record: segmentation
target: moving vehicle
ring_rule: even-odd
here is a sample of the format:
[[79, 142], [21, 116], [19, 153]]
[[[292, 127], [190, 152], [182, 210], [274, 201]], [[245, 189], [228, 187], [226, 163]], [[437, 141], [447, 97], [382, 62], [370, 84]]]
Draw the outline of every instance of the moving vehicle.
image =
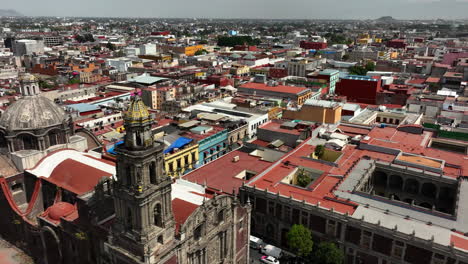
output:
[[261, 253], [267, 255], [267, 256], [271, 256], [277, 259], [281, 258], [281, 257], [283, 254], [282, 250], [279, 248], [272, 245], [267, 245], [261, 248]]
[[256, 237], [251, 235], [250, 237], [250, 241], [249, 244], [251, 248], [255, 249], [259, 249], [263, 247], [264, 243], [262, 239]]
[[275, 257], [269, 256], [262, 256], [260, 260], [262, 263], [271, 264], [280, 264], [280, 263]]

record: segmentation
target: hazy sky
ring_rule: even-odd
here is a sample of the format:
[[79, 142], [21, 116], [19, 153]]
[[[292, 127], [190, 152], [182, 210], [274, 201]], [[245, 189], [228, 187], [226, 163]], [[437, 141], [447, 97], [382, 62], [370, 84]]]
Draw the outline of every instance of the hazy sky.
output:
[[442, 0], [438, 1], [426, 0], [195, 0], [81, 0], [17, 0], [11, 1], [1, 0], [0, 9], [13, 9], [25, 15], [50, 16], [91, 16], [134, 17], [180, 17], [229, 18], [313, 18], [321, 19], [325, 18], [360, 19], [371, 19], [389, 15], [400, 19], [423, 18], [468, 18], [468, 0]]

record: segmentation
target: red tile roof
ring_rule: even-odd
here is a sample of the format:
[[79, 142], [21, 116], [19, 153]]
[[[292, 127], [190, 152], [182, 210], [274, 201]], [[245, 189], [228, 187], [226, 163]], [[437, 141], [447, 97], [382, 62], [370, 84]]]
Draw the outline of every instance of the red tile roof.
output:
[[43, 179], [52, 183], [59, 187], [63, 188], [69, 191], [79, 195], [83, 194], [89, 191], [93, 190], [96, 185], [102, 177], [111, 177], [112, 175], [106, 172], [79, 162], [72, 159], [66, 159], [55, 167], [51, 174], [48, 178], [42, 177]]
[[[200, 184], [205, 184], [209, 187], [214, 189], [221, 190], [231, 194], [233, 189], [238, 189], [245, 180], [234, 177], [246, 170], [257, 173], [259, 173], [273, 164], [271, 162], [263, 161], [258, 157], [250, 155], [246, 152], [238, 151], [233, 151], [219, 158], [215, 162], [211, 162], [183, 176], [183, 179]], [[233, 162], [234, 157], [239, 156], [239, 161]]]
[[283, 85], [273, 86], [269, 86], [263, 83], [248, 83], [240, 86], [242, 88], [244, 88], [258, 90], [270, 91], [284, 93], [298, 94], [307, 90], [309, 89], [305, 87], [287, 86]]
[[295, 135], [300, 135], [300, 131], [296, 129], [287, 129], [281, 128], [282, 123], [272, 122], [274, 121], [270, 121], [260, 126], [259, 128], [272, 131], [277, 132]]
[[180, 229], [180, 226], [184, 224], [187, 219], [199, 206], [178, 198], [176, 198], [172, 200], [172, 207], [175, 220], [176, 224], [176, 233], [178, 233]]

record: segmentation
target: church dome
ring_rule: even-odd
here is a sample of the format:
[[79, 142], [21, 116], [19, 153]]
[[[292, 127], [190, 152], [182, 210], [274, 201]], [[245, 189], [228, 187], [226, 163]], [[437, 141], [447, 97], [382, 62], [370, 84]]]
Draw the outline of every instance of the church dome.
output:
[[129, 107], [127, 111], [124, 115], [124, 119], [128, 122], [133, 123], [140, 123], [144, 122], [151, 121], [151, 117], [146, 106], [138, 95], [136, 95], [134, 99], [135, 100], [132, 100]]
[[59, 221], [61, 218], [69, 215], [75, 211], [75, 206], [72, 205], [72, 204], [64, 202], [58, 202], [51, 206], [49, 209], [48, 215], [50, 219], [57, 221]]
[[8, 131], [29, 130], [33, 130], [51, 127], [62, 124], [67, 118], [67, 115], [62, 108], [50, 100], [39, 95], [32, 96], [26, 96], [9, 106], [0, 118], [0, 127], [1, 127]]
[[26, 74], [22, 74], [19, 76], [19, 80], [22, 82], [37, 82], [38, 80], [34, 75], [27, 73]]

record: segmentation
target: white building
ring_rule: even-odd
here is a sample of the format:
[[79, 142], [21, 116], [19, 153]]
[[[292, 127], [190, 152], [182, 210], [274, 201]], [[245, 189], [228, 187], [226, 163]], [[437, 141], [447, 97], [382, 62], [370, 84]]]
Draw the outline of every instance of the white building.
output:
[[126, 58], [113, 58], [111, 59], [107, 59], [106, 62], [106, 66], [113, 67], [114, 67], [120, 72], [127, 72], [128, 68], [132, 66], [132, 62], [130, 59]]
[[148, 43], [146, 44], [144, 44], [140, 45], [140, 54], [143, 55], [155, 55], [157, 53], [157, 49], [156, 44]]
[[43, 41], [22, 39], [24, 40], [16, 40], [13, 44], [13, 51], [15, 56], [31, 55], [35, 53], [36, 54], [40, 54], [44, 53], [44, 43]]

